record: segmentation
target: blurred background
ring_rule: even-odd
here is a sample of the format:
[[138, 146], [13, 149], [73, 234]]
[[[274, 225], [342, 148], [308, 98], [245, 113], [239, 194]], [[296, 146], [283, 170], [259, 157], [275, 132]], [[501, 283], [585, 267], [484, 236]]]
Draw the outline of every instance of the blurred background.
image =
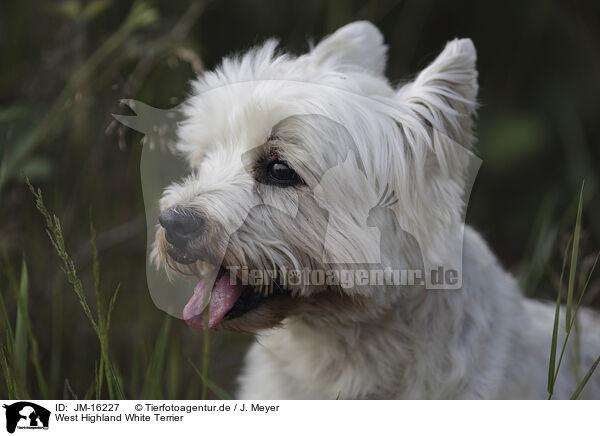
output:
[[[169, 318], [152, 304], [147, 288], [145, 270], [146, 230], [140, 176], [141, 135], [114, 122], [112, 113], [131, 114], [118, 100], [131, 97], [161, 109], [178, 105], [189, 91], [189, 81], [204, 70], [213, 68], [223, 56], [246, 49], [268, 37], [278, 36], [283, 48], [299, 55], [308, 48], [307, 40], [317, 40], [352, 20], [370, 20], [382, 29], [389, 47], [388, 78], [399, 84], [429, 63], [450, 38], [471, 37], [477, 47], [481, 105], [478, 124], [478, 149], [483, 163], [473, 189], [466, 221], [481, 231], [505, 266], [516, 274], [529, 296], [555, 299], [565, 246], [573, 231], [581, 183], [585, 179], [579, 282], [584, 282], [600, 244], [600, 1], [508, 0], [499, 4], [474, 1], [387, 0], [373, 1], [330, 0], [280, 1], [273, 0], [153, 1], [106, 0], [4, 1], [0, 21], [0, 315], [0, 398], [11, 396], [54, 399], [115, 396], [105, 389], [98, 393], [99, 375], [108, 363], [127, 398], [215, 398], [235, 394], [235, 381], [249, 336], [220, 332], [209, 336], [188, 329], [182, 321]], [[84, 312], [45, 229], [46, 225], [25, 182], [25, 175], [42, 191], [47, 208], [61, 220], [66, 250], [82, 283], [82, 292], [96, 317], [94, 265], [99, 266], [99, 293], [106, 315], [109, 297], [120, 287], [108, 334], [99, 336]], [[594, 274], [584, 297], [585, 304], [600, 306], [600, 278]], [[96, 228], [99, 264], [94, 262], [90, 234], [90, 215]]]

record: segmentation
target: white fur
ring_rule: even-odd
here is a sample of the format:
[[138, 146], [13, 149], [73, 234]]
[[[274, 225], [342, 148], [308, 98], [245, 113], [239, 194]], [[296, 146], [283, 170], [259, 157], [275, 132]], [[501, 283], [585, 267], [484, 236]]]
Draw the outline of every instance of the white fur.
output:
[[[321, 244], [326, 233], [328, 249], [348, 263], [361, 264], [377, 255], [378, 246], [360, 230], [370, 208], [388, 191], [399, 201], [392, 206], [400, 228], [388, 228], [385, 238], [396, 237], [397, 245], [390, 255], [405, 265], [463, 265], [462, 290], [430, 291], [418, 286], [400, 291], [381, 287], [345, 289], [346, 296], [363, 306], [359, 312], [329, 307], [287, 318], [282, 327], [260, 332], [249, 352], [241, 379], [240, 398], [452, 398], [545, 398], [553, 315], [552, 306], [523, 298], [514, 279], [503, 270], [478, 233], [462, 224], [469, 190], [468, 170], [477, 92], [476, 51], [469, 39], [450, 41], [438, 57], [412, 81], [395, 90], [383, 75], [387, 55], [381, 34], [371, 23], [357, 22], [344, 26], [300, 58], [277, 54], [274, 40], [243, 55], [224, 59], [220, 67], [194, 81], [194, 91], [186, 106], [187, 121], [180, 127], [178, 148], [187, 158], [193, 171], [187, 179], [166, 189], [161, 208], [178, 204], [201, 209], [232, 233], [240, 227], [255, 204], [299, 203], [298, 217], [264, 215], [246, 222], [246, 231], [236, 233], [230, 242], [252, 267], [271, 269], [273, 265], [287, 268], [326, 267]], [[306, 198], [307, 192], [258, 185], [244, 166], [244, 155], [264, 143], [273, 132], [284, 138], [281, 148], [287, 162], [303, 177], [320, 205], [327, 205], [336, 225]], [[582, 310], [582, 372], [587, 370], [600, 350], [600, 330], [591, 313]], [[576, 387], [570, 350], [558, 379], [556, 398], [568, 397]], [[600, 399], [600, 376], [594, 376], [583, 394]], [[299, 300], [327, 290], [300, 288], [293, 290]], [[350, 141], [365, 172], [346, 159]], [[464, 233], [464, 247], [456, 242]], [[415, 237], [416, 246], [403, 232]]]

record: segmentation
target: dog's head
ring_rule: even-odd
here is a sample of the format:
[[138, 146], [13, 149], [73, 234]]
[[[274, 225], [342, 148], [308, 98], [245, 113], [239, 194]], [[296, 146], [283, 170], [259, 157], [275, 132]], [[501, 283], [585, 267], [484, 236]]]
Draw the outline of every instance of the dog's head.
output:
[[[391, 261], [407, 266], [444, 257], [444, 243], [447, 230], [461, 221], [467, 162], [465, 151], [472, 143], [472, 121], [477, 90], [474, 47], [469, 39], [449, 42], [438, 58], [412, 81], [395, 90], [383, 76], [387, 52], [380, 32], [370, 23], [358, 22], [345, 26], [315, 46], [309, 53], [299, 57], [277, 54], [274, 40], [241, 56], [226, 58], [220, 67], [193, 82], [194, 93], [185, 106], [186, 120], [180, 125], [177, 149], [185, 155], [192, 171], [181, 182], [167, 187], [160, 202], [161, 214], [156, 239], [156, 260], [178, 271], [197, 275], [200, 283], [183, 313], [187, 323], [197, 328], [223, 326], [238, 330], [253, 331], [273, 325], [313, 304], [344, 305], [345, 299], [379, 298], [376, 286], [341, 286], [339, 272], [372, 264], [389, 265]], [[381, 259], [381, 245], [385, 241], [391, 247]]]

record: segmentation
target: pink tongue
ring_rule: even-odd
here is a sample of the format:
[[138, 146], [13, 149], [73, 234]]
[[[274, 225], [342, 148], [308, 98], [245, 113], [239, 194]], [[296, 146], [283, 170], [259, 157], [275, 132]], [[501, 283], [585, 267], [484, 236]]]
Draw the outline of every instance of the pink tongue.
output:
[[218, 274], [211, 292], [208, 290], [209, 283], [201, 282], [195, 287], [194, 294], [186, 305], [183, 311], [183, 318], [190, 327], [201, 330], [205, 328], [205, 322], [204, 318], [206, 303], [210, 297], [208, 320], [208, 328], [213, 329], [220, 323], [225, 315], [235, 304], [243, 290], [244, 286], [240, 284], [231, 284], [231, 274], [225, 270], [221, 269]]

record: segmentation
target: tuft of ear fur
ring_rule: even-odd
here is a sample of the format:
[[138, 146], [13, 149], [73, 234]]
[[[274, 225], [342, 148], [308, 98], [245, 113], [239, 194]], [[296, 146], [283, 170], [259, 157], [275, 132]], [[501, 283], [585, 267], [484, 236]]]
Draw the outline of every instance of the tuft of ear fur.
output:
[[418, 74], [415, 80], [402, 87], [397, 93], [397, 97], [407, 103], [421, 117], [435, 129], [463, 146], [470, 148], [472, 144], [473, 117], [477, 107], [476, 99], [478, 90], [476, 63], [476, 52], [473, 42], [469, 39], [456, 39], [447, 43], [444, 49], [432, 63]]
[[382, 34], [372, 23], [365, 21], [357, 21], [343, 26], [334, 33], [324, 39], [310, 51], [310, 57], [318, 64], [325, 65], [339, 71], [363, 71], [378, 75], [383, 75], [386, 63], [387, 53], [387, 47], [384, 43]]
[[462, 266], [454, 263], [462, 259], [462, 237], [464, 226], [464, 216], [470, 190], [481, 161], [471, 150], [474, 140], [473, 131], [473, 119], [477, 105], [476, 101], [477, 91], [476, 51], [471, 39], [461, 39], [448, 42], [445, 48], [431, 64], [419, 73], [415, 79], [400, 88], [396, 94], [397, 100], [407, 112], [397, 119], [404, 141], [401, 157], [411, 163], [403, 175], [398, 172], [395, 181], [395, 190], [402, 195], [405, 204], [411, 204], [411, 214], [404, 212], [407, 228], [421, 246], [426, 271], [430, 271], [441, 265], [451, 265], [460, 272]]

